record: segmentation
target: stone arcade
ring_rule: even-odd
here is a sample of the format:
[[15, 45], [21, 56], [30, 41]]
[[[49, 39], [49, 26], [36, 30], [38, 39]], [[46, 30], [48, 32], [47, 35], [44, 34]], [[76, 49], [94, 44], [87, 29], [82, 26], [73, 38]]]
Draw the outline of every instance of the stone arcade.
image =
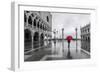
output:
[[49, 47], [51, 43], [50, 44], [50, 40], [52, 36], [51, 34], [52, 32], [51, 33], [52, 27], [52, 14], [51, 16], [50, 12], [44, 12], [40, 11], [42, 12], [38, 11], [24, 11], [24, 52], [26, 53], [34, 50], [39, 49], [46, 47]]

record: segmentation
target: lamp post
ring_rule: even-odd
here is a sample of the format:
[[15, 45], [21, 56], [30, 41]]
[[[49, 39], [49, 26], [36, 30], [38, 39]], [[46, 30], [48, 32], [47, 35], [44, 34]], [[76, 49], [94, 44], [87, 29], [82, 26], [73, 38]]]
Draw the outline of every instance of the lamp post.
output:
[[53, 32], [54, 34], [54, 40], [56, 40], [56, 36], [57, 32], [55, 28]]
[[62, 41], [64, 38], [64, 28], [62, 28]]
[[53, 32], [54, 34], [54, 40], [53, 38], [54, 42], [54, 54], [56, 54], [56, 44], [57, 40], [56, 42], [56, 36], [57, 32], [55, 28]]
[[64, 28], [62, 28], [62, 52], [64, 52]]

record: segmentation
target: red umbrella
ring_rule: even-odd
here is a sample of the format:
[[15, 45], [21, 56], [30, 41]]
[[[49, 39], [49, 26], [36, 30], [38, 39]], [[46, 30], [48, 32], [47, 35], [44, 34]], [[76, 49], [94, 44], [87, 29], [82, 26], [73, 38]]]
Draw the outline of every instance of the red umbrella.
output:
[[72, 36], [68, 36], [67, 35], [66, 40], [69, 42], [73, 39]]

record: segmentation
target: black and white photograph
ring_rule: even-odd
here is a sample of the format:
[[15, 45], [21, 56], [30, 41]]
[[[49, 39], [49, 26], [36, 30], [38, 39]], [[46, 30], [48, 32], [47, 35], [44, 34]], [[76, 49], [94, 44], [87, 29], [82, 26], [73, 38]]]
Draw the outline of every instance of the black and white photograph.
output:
[[36, 11], [24, 10], [24, 44], [24, 62], [44, 61], [59, 60], [67, 60], [84, 59], [90, 59], [91, 57], [90, 52], [91, 54], [91, 49], [90, 45], [91, 41], [91, 29], [90, 14], [88, 13], [82, 13], [64, 12], [58, 12], [40, 11]]

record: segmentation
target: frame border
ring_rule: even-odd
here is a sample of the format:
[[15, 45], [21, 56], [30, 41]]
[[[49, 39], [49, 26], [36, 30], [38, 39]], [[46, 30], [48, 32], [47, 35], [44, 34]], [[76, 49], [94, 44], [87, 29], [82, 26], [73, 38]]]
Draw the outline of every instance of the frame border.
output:
[[19, 27], [20, 22], [20, 18], [19, 15], [20, 17], [19, 10], [21, 9], [19, 9], [21, 5], [24, 6], [31, 6], [40, 7], [55, 8], [60, 8], [75, 9], [90, 10], [95, 10], [96, 12], [97, 8], [96, 7], [92, 7], [86, 6], [88, 7], [79, 6], [81, 7], [73, 6], [74, 5], [65, 7], [57, 6], [48, 6], [38, 5], [34, 5], [30, 3], [25, 4], [27, 3], [16, 2], [12, 2], [11, 5], [11, 70], [15, 71], [19, 71], [20, 69], [20, 25]]

